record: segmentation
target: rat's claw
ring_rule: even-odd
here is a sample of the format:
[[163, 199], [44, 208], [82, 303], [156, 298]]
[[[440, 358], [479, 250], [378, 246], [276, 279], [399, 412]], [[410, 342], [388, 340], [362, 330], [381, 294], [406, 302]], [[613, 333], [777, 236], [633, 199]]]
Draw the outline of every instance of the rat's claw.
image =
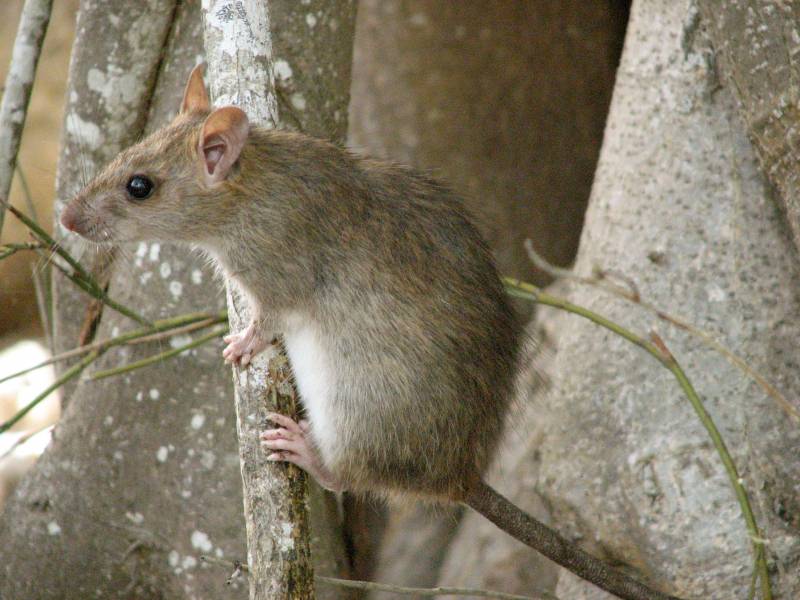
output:
[[270, 413], [266, 417], [281, 427], [264, 431], [260, 436], [262, 446], [272, 451], [266, 458], [271, 461], [281, 461], [293, 463], [308, 473], [321, 485], [327, 489], [337, 492], [344, 490], [344, 486], [324, 464], [318, 450], [311, 439], [310, 423], [303, 419], [299, 424], [289, 417], [276, 413]]
[[260, 435], [260, 440], [281, 439], [294, 439], [295, 435], [287, 429], [283, 428], [277, 428], [264, 431]]
[[246, 329], [238, 333], [227, 335], [223, 338], [228, 345], [223, 351], [223, 357], [226, 362], [246, 366], [251, 362], [253, 357], [266, 348], [268, 344], [264, 342], [256, 327], [255, 322], [251, 322]]
[[283, 427], [289, 431], [297, 435], [304, 435], [304, 430], [294, 420], [287, 416], [277, 413], [270, 413], [266, 416], [269, 420]]

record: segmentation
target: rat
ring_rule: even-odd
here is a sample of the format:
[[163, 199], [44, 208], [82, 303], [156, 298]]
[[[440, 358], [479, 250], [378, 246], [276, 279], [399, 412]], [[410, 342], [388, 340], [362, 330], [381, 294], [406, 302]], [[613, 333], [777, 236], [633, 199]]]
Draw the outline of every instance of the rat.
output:
[[488, 247], [464, 209], [461, 199], [437, 180], [404, 166], [360, 157], [336, 145], [303, 134], [253, 126], [238, 107], [211, 108], [199, 65], [190, 74], [179, 113], [170, 124], [122, 152], [70, 201], [61, 214], [62, 226], [94, 242], [118, 244], [146, 240], [185, 243], [205, 252], [246, 299], [252, 317], [245, 330], [225, 337], [224, 360], [244, 368], [281, 333], [306, 417], [298, 422], [282, 414], [269, 414], [275, 426], [260, 435], [271, 460], [293, 462], [330, 490], [466, 503], [506, 531], [581, 576], [624, 599], [665, 598], [581, 551], [494, 491], [481, 479], [504, 428], [520, 360], [521, 332]]

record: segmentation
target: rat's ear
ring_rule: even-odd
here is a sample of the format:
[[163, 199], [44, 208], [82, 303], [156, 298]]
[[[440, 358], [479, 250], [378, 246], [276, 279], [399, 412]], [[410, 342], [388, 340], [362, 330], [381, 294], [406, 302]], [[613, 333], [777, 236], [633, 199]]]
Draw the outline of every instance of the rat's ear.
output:
[[249, 123], [247, 115], [240, 109], [232, 106], [215, 109], [205, 120], [200, 137], [198, 150], [203, 166], [205, 183], [212, 185], [220, 182], [226, 178], [231, 167], [235, 163], [248, 136], [249, 130]]
[[206, 90], [203, 79], [204, 66], [200, 63], [192, 71], [189, 77], [184, 93], [183, 100], [181, 106], [180, 113], [185, 113], [197, 111], [204, 112], [208, 111], [210, 107], [209, 99]]

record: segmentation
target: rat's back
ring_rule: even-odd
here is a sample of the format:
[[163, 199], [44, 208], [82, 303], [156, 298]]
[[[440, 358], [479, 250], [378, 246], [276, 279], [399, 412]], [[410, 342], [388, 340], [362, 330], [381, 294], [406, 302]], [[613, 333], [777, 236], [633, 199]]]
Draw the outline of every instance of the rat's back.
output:
[[[336, 365], [323, 365], [334, 384], [325, 401], [328, 413], [317, 418], [327, 423], [327, 431], [320, 431], [320, 445], [353, 489], [391, 491], [412, 490], [422, 495], [455, 499], [482, 474], [501, 431], [511, 394], [519, 344], [518, 328], [488, 248], [466, 214], [459, 198], [435, 180], [407, 168], [373, 161], [358, 161], [365, 193], [358, 199], [337, 196], [351, 216], [323, 260], [326, 265], [314, 291], [317, 333], [306, 329], [300, 333], [300, 347], [316, 336], [333, 344], [329, 354], [336, 357]], [[299, 355], [296, 335], [290, 343]], [[314, 406], [308, 406], [314, 420]]]

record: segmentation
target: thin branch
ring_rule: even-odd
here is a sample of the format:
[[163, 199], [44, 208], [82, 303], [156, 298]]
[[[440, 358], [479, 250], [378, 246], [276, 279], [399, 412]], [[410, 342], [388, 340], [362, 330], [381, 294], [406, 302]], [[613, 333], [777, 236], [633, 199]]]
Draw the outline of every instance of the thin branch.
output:
[[87, 353], [93, 350], [104, 350], [114, 346], [135, 344], [159, 340], [180, 334], [190, 332], [227, 321], [227, 311], [221, 311], [216, 314], [200, 313], [192, 313], [155, 321], [152, 328], [138, 329], [112, 338], [108, 338], [61, 353], [37, 364], [6, 376], [0, 379], [0, 383], [7, 381], [43, 367]]
[[150, 322], [135, 312], [109, 297], [104, 289], [99, 287], [93, 279], [87, 280], [75, 273], [71, 273], [54, 260], [51, 264], [60, 272], [73, 283], [89, 295], [121, 314], [128, 317], [142, 325], [151, 326]]
[[426, 597], [432, 597], [444, 595], [453, 595], [467, 597], [477, 597], [494, 598], [506, 600], [558, 600], [555, 595], [545, 592], [540, 592], [535, 596], [527, 596], [480, 589], [448, 587], [425, 588], [407, 587], [366, 581], [350, 580], [320, 576], [315, 576], [316, 581], [341, 587], [370, 591], [380, 591], [405, 595], [414, 595]]
[[51, 263], [56, 267], [76, 285], [111, 308], [123, 315], [128, 317], [141, 324], [148, 326], [152, 325], [149, 321], [131, 309], [124, 306], [110, 298], [105, 291], [83, 267], [79, 262], [75, 259], [40, 226], [26, 215], [11, 205], [4, 199], [0, 198], [0, 206], [4, 206], [16, 217], [26, 225], [31, 232], [45, 244], [47, 249], [61, 257], [72, 267], [74, 273], [70, 273], [56, 262]]
[[97, 380], [133, 371], [168, 359], [188, 350], [204, 344], [227, 333], [229, 327], [224, 327], [215, 330], [186, 344], [170, 350], [146, 358], [138, 361], [110, 369], [96, 372], [91, 375], [90, 379]]
[[796, 422], [800, 422], [800, 412], [788, 400], [784, 395], [743, 359], [735, 354], [710, 334], [684, 319], [665, 312], [654, 305], [642, 299], [633, 281], [619, 274], [615, 277], [625, 280], [626, 288], [609, 281], [607, 277], [610, 273], [600, 269], [594, 277], [587, 277], [579, 275], [570, 270], [552, 265], [536, 252], [531, 241], [527, 239], [524, 244], [528, 257], [537, 268], [555, 277], [569, 280], [602, 289], [616, 296], [633, 303], [650, 312], [660, 319], [699, 338], [706, 346], [720, 353], [723, 357], [757, 383], [767, 394], [775, 399], [787, 415]]
[[[36, 70], [49, 20], [52, 6], [52, 0], [26, 0], [22, 11], [13, 49], [8, 73], [5, 82], [3, 97], [0, 103], [0, 197], [4, 198], [8, 197], [31, 93]], [[4, 210], [0, 205], [0, 232], [4, 221]]]
[[25, 202], [25, 205], [31, 217], [34, 221], [39, 221], [35, 205], [32, 200], [32, 196], [27, 177], [23, 170], [20, 162], [16, 162], [15, 168], [20, 184]]
[[[469, 597], [479, 597], [494, 598], [506, 600], [559, 600], [557, 596], [547, 591], [538, 591], [536, 596], [526, 596], [482, 589], [446, 587], [426, 588], [408, 587], [367, 581], [344, 579], [315, 575], [315, 581], [335, 586], [368, 591], [382, 591], [405, 595], [415, 595], [429, 597], [444, 595], [453, 595]], [[206, 562], [235, 569], [234, 573], [229, 580], [239, 573], [248, 574], [249, 570], [246, 564], [239, 561], [231, 561], [201, 554], [200, 560]]]
[[0, 260], [7, 258], [21, 251], [40, 250], [47, 247], [41, 243], [35, 242], [28, 242], [26, 243], [12, 243], [0, 245]]
[[16, 424], [20, 420], [31, 410], [55, 390], [76, 377], [89, 365], [101, 355], [102, 351], [95, 350], [90, 353], [82, 360], [74, 365], [24, 407], [8, 420], [0, 425], [0, 434], [4, 433]]
[[[50, 272], [48, 267], [49, 263], [45, 260], [43, 268], [32, 267], [32, 276], [37, 303], [48, 346], [53, 353], [52, 301]], [[27, 178], [20, 162], [18, 161], [15, 168], [28, 212], [34, 223], [39, 220]]]
[[564, 310], [585, 318], [613, 332], [646, 351], [671, 372], [684, 392], [706, 430], [723, 464], [742, 512], [753, 548], [757, 567], [764, 589], [764, 600], [771, 600], [771, 592], [764, 545], [765, 541], [760, 534], [748, 496], [734, 462], [720, 433], [693, 386], [684, 371], [661, 338], [654, 334], [649, 341], [627, 329], [592, 311], [546, 293], [536, 286], [514, 279], [504, 278], [507, 292], [511, 295]]
[[35, 430], [27, 432], [19, 437], [0, 457], [0, 461], [11, 455], [18, 447], [37, 435], [48, 429], [52, 430], [55, 425], [47, 425]]

